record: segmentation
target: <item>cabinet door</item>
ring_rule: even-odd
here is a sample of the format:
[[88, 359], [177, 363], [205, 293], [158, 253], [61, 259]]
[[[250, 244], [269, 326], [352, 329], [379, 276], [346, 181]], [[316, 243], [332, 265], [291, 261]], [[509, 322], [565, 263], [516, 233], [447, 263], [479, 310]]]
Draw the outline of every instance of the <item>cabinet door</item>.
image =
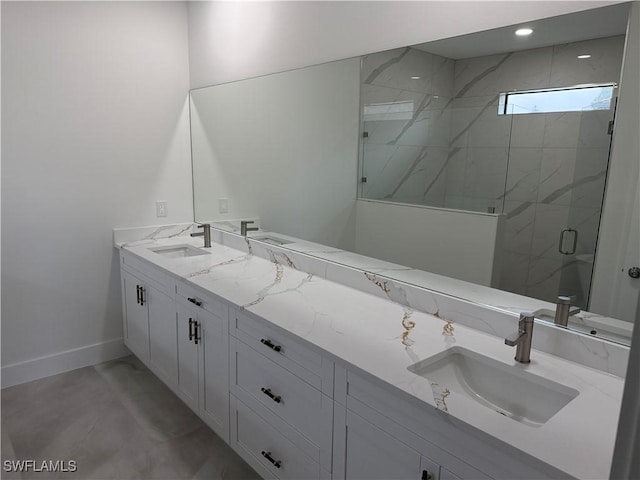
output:
[[154, 288], [148, 288], [147, 294], [149, 323], [149, 359], [150, 367], [156, 375], [172, 388], [176, 388], [178, 375], [177, 352], [177, 336], [176, 313], [174, 301]]
[[346, 416], [346, 461], [344, 478], [350, 480], [360, 479], [375, 480], [421, 480], [421, 457], [418, 453], [347, 409]]
[[126, 346], [142, 360], [147, 363], [149, 356], [149, 333], [146, 289], [143, 282], [123, 269], [122, 274], [122, 288], [124, 299], [124, 337]]
[[[422, 456], [420, 469], [421, 473], [420, 480], [443, 480], [440, 474], [441, 470], [441, 466], [426, 457]], [[458, 477], [452, 477], [447, 480], [453, 480]]]
[[200, 415], [211, 428], [225, 441], [229, 442], [229, 389], [228, 366], [229, 359], [228, 328], [227, 318], [223, 318], [203, 310], [198, 312], [199, 332], [201, 339], [199, 343], [200, 357], [200, 370], [199, 374], [200, 384], [200, 398], [199, 407]]
[[177, 361], [178, 365], [177, 386], [176, 384], [178, 394], [182, 399], [186, 403], [195, 411], [197, 411], [198, 405], [198, 345], [195, 340], [197, 322], [198, 320], [196, 313], [189, 308], [177, 303], [177, 314], [176, 318], [177, 326]]
[[454, 474], [442, 467], [440, 470], [440, 475], [439, 480], [463, 480], [458, 476]]

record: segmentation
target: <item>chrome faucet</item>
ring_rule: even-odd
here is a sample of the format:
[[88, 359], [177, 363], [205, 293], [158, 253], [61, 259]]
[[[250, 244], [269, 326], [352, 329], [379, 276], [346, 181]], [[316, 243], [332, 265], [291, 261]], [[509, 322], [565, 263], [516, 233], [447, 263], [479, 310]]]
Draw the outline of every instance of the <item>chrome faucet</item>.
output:
[[568, 323], [568, 317], [576, 314], [580, 312], [580, 308], [576, 306], [572, 307], [571, 304], [571, 298], [567, 296], [559, 296], [557, 302], [554, 323], [562, 326], [566, 327]]
[[248, 227], [249, 224], [253, 224], [255, 222], [253, 221], [241, 221], [241, 235], [246, 237], [247, 236], [247, 232], [253, 231], [257, 231], [260, 229], [257, 227]]
[[203, 228], [203, 232], [195, 233], [191, 233], [190, 235], [191, 237], [204, 236], [204, 248], [210, 248], [211, 246], [211, 228], [210, 224], [206, 223], [204, 224], [198, 225], [198, 228]]
[[526, 364], [530, 363], [530, 357], [534, 320], [534, 314], [529, 312], [524, 312], [520, 314], [520, 318], [518, 324], [518, 332], [511, 336], [505, 338], [505, 344], [509, 346], [516, 346], [516, 350], [515, 361]]

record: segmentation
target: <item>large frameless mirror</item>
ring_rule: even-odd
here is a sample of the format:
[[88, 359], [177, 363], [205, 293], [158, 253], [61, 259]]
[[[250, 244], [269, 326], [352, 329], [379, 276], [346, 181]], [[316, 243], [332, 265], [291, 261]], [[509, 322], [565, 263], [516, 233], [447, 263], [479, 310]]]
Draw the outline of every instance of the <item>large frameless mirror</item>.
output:
[[[313, 249], [315, 255], [359, 266], [356, 253], [405, 266], [383, 274], [410, 283], [419, 283], [414, 268], [441, 275], [433, 289], [491, 306], [530, 305], [524, 299], [539, 299], [541, 318], [551, 310], [558, 296], [568, 296], [581, 311], [589, 308], [602, 207], [607, 187], [611, 132], [624, 49], [627, 6], [623, 4], [532, 22], [534, 33], [526, 42], [514, 37], [512, 26], [196, 90], [191, 92], [191, 110], [195, 221], [221, 221], [251, 217], [260, 217], [262, 229], [327, 246]], [[609, 338], [623, 343], [632, 326], [618, 321]]]

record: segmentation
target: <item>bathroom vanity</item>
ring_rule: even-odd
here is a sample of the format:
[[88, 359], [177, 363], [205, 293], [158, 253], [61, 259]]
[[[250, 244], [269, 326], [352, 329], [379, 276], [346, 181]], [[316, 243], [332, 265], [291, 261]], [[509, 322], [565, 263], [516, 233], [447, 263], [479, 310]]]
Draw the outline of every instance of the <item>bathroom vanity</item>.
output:
[[[445, 315], [457, 301], [459, 311], [474, 310], [477, 324], [506, 320], [515, 332], [518, 318], [424, 290], [421, 298], [417, 290], [378, 278], [372, 273], [343, 267], [344, 282], [333, 281], [330, 271], [340, 266], [282, 248], [273, 242], [261, 242], [216, 229], [211, 248], [202, 249], [202, 240], [189, 237], [192, 225], [139, 233], [139, 241], [124, 241], [122, 233], [115, 232], [116, 245], [120, 247], [125, 344], [264, 478], [385, 478], [447, 479], [466, 478], [605, 478], [609, 474], [623, 386], [622, 377], [544, 352], [550, 333], [536, 324], [530, 365], [514, 362], [514, 349], [504, 345], [504, 338], [471, 326], [457, 314]], [[375, 290], [367, 291], [349, 286], [348, 275], [363, 279]], [[585, 337], [578, 340], [599, 342], [615, 356], [621, 353], [605, 341]], [[443, 312], [430, 310], [429, 301], [443, 304]], [[420, 297], [425, 308], [414, 307]]]

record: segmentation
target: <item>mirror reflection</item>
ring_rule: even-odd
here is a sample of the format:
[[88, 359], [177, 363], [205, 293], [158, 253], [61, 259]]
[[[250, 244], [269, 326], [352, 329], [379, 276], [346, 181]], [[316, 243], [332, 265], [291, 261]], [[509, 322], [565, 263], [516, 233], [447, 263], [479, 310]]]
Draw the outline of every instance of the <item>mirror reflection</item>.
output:
[[363, 198], [506, 215], [501, 250], [501, 272], [493, 277], [492, 286], [554, 303], [559, 295], [571, 296], [574, 304], [585, 310], [587, 306], [609, 156], [610, 139], [609, 123], [614, 119], [615, 87], [619, 81], [625, 37], [620, 35], [572, 43], [469, 58], [459, 47], [455, 59], [429, 53], [430, 44], [367, 55], [363, 60], [361, 96], [363, 125], [361, 194]]
[[[588, 309], [603, 200], [606, 194], [611, 139], [609, 124], [613, 117], [623, 57], [627, 8], [624, 4], [532, 23], [534, 32], [527, 41], [515, 37], [511, 27], [377, 53], [351, 59], [195, 90], [191, 94], [191, 111], [195, 220], [199, 222], [260, 218], [261, 229], [327, 246], [315, 254], [348, 263], [344, 250], [556, 304], [558, 296], [569, 296], [573, 312]], [[498, 306], [515, 303], [491, 294], [491, 300], [468, 299]], [[541, 318], [554, 307], [541, 303]], [[446, 291], [447, 280], [439, 290], [460, 297], [459, 291]], [[617, 337], [624, 337], [626, 328], [620, 329]], [[399, 274], [397, 279], [412, 282]]]

